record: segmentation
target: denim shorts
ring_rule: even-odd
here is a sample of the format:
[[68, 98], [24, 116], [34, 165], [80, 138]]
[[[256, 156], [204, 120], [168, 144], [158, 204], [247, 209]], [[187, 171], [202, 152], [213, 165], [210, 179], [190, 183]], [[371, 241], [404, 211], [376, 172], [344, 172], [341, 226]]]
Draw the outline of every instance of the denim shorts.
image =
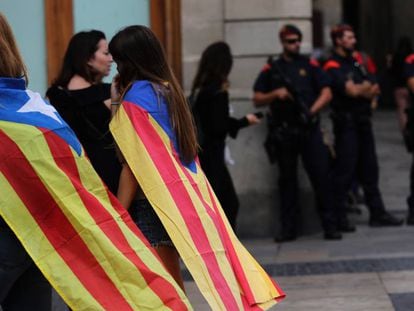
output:
[[174, 246], [169, 236], [159, 218], [147, 199], [138, 199], [133, 202], [130, 207], [129, 212], [130, 216], [146, 238], [153, 247], [162, 246]]

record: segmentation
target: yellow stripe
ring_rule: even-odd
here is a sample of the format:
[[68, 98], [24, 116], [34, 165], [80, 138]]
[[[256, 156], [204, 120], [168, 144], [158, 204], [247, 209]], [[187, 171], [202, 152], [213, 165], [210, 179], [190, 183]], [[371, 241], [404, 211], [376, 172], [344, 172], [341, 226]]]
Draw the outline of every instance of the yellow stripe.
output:
[[158, 171], [154, 169], [155, 165], [143, 144], [135, 133], [135, 130], [122, 105], [110, 125], [111, 131], [115, 139], [145, 194], [168, 232], [182, 259], [192, 274], [197, 285], [204, 296], [214, 310], [225, 310], [225, 307], [217, 291], [205, 265], [199, 254], [185, 223], [177, 207], [175, 207], [175, 202], [171, 196], [168, 189]]
[[[95, 222], [83, 204], [77, 192], [66, 175], [55, 165], [53, 165], [53, 157], [43, 136], [40, 132], [35, 144], [27, 147], [26, 144], [23, 151], [27, 158], [31, 159], [33, 167], [41, 177], [47, 179], [49, 182], [45, 184], [51, 194], [59, 205], [61, 209], [72, 224], [77, 232], [106, 272], [109, 277], [125, 298], [132, 306], [146, 305], [163, 307], [164, 305], [157, 295], [149, 288], [138, 269], [118, 250], [101, 230]], [[137, 237], [133, 238], [131, 233], [129, 239], [138, 251], [146, 253], [148, 257], [145, 261], [152, 262], [155, 271], [174, 284], [171, 277], [153, 255], [146, 247], [144, 243]], [[91, 181], [98, 179], [100, 182], [93, 185], [98, 193], [102, 192], [102, 185], [97, 175], [86, 158], [82, 157], [77, 159], [78, 164], [81, 163], [82, 177], [83, 183], [87, 185]], [[49, 163], [52, 165], [45, 175], [43, 164], [45, 159], [50, 159]], [[126, 231], [130, 231], [120, 219], [117, 224], [122, 223]], [[107, 201], [106, 208], [110, 210], [112, 208]], [[34, 134], [39, 131], [32, 127]], [[87, 187], [90, 191], [94, 187]], [[28, 135], [33, 138], [36, 135]], [[42, 161], [36, 161], [36, 159], [42, 159]]]
[[[98, 310], [103, 308], [100, 305], [72, 272], [48, 240], [16, 193], [3, 174], [0, 171], [0, 214], [15, 233], [22, 244], [44, 275], [59, 294], [68, 304], [72, 308], [77, 310], [84, 309], [90, 309]], [[73, 297], [79, 297], [79, 301], [74, 301]], [[55, 272], [59, 271], [59, 277], [56, 278]]]

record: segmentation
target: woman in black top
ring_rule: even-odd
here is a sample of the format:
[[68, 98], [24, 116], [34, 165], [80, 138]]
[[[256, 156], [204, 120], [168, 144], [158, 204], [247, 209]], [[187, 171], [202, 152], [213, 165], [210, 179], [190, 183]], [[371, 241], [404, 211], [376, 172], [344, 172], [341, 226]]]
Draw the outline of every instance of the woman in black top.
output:
[[213, 188], [233, 229], [235, 229], [237, 215], [239, 203], [235, 189], [230, 175], [226, 166], [224, 153], [225, 147], [225, 140], [228, 134], [233, 138], [236, 138], [239, 129], [260, 122], [258, 118], [253, 114], [249, 114], [240, 119], [236, 119], [229, 116], [229, 111], [228, 76], [231, 70], [233, 61], [229, 46], [223, 42], [216, 42], [207, 47], [202, 54], [197, 73], [194, 80], [190, 97], [193, 104], [192, 107], [197, 126], [200, 149], [199, 155], [200, 163], [207, 177]]
[[62, 117], [74, 131], [82, 144], [93, 166], [110, 190], [116, 195], [121, 167], [116, 157], [113, 139], [109, 131], [111, 96], [111, 84], [102, 83], [102, 79], [109, 74], [112, 62], [112, 57], [108, 50], [108, 44], [102, 31], [92, 30], [87, 32], [79, 32], [72, 37], [64, 57], [63, 65], [60, 74], [48, 90], [46, 95]]

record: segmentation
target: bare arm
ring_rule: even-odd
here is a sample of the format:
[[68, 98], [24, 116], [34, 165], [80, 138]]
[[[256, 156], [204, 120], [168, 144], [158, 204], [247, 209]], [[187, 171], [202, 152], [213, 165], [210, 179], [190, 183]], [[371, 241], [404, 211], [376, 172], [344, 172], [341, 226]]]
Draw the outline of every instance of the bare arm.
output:
[[117, 74], [113, 79], [111, 86], [111, 96], [110, 103], [111, 117], [113, 117], [118, 109], [120, 104], [120, 95], [118, 91], [118, 82], [117, 82], [119, 77]]
[[320, 92], [319, 96], [315, 101], [310, 109], [311, 116], [316, 114], [329, 103], [332, 99], [332, 92], [330, 88], [328, 87], [323, 87]]
[[264, 106], [269, 104], [273, 101], [277, 99], [284, 100], [292, 99], [292, 96], [285, 87], [282, 87], [266, 93], [260, 92], [255, 92], [253, 98], [253, 100], [255, 107], [259, 107]]
[[410, 77], [407, 82], [407, 85], [410, 91], [413, 92], [414, 92], [414, 77]]
[[139, 186], [137, 181], [131, 170], [125, 162], [122, 166], [118, 188], [117, 197], [121, 204], [128, 210], [132, 202], [136, 195]]
[[108, 99], [104, 101], [105, 106], [109, 109], [111, 109], [111, 99]]

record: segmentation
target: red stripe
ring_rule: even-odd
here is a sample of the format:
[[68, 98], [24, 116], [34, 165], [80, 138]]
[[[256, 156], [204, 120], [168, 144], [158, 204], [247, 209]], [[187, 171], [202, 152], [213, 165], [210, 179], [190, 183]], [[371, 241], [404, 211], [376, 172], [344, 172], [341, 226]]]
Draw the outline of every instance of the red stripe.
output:
[[[0, 144], [7, 147], [7, 154], [12, 154], [14, 157], [5, 157], [1, 162], [1, 170], [5, 175], [8, 181], [25, 205], [27, 209], [56, 251], [84, 286], [102, 307], [109, 308], [116, 306], [116, 310], [132, 310], [127, 302], [114, 285], [106, 273], [102, 268], [72, 225], [61, 210], [25, 157], [17, 145], [0, 129]], [[27, 181], [22, 180], [23, 175]]]
[[205, 263], [216, 289], [220, 296], [227, 310], [235, 310], [239, 307], [230, 289], [226, 280], [222, 274], [218, 263], [210, 244], [207, 233], [205, 231], [196, 209], [187, 190], [182, 182], [175, 182], [171, 183], [172, 180], [181, 180], [173, 162], [170, 157], [170, 152], [165, 146], [160, 136], [149, 121], [147, 112], [138, 105], [124, 101], [123, 106], [129, 117], [139, 137], [147, 150], [152, 156], [152, 160], [155, 164], [179, 211], [184, 221], [198, 251]]
[[[140, 271], [148, 286], [155, 293], [159, 296], [164, 305], [174, 310], [187, 310], [186, 306], [180, 298], [174, 286], [162, 277], [150, 270], [148, 266], [138, 256], [125, 237], [122, 231], [112, 217], [110, 213], [104, 208], [96, 197], [92, 193], [85, 191], [77, 191], [83, 203], [98, 226], [106, 235], [117, 249]], [[44, 131], [44, 135], [47, 141], [52, 154], [57, 164], [67, 176], [71, 176], [72, 172], [76, 172], [78, 177], [78, 168], [72, 154], [70, 147], [66, 144], [62, 144], [54, 133], [49, 131]], [[112, 202], [118, 213], [123, 219], [130, 229], [132, 227], [134, 232], [140, 240], [144, 240], [149, 248], [149, 243], [138, 228], [134, 223], [127, 212], [108, 190]], [[77, 189], [83, 188], [79, 178], [71, 178], [72, 185]], [[154, 256], [158, 257], [153, 250]]]

